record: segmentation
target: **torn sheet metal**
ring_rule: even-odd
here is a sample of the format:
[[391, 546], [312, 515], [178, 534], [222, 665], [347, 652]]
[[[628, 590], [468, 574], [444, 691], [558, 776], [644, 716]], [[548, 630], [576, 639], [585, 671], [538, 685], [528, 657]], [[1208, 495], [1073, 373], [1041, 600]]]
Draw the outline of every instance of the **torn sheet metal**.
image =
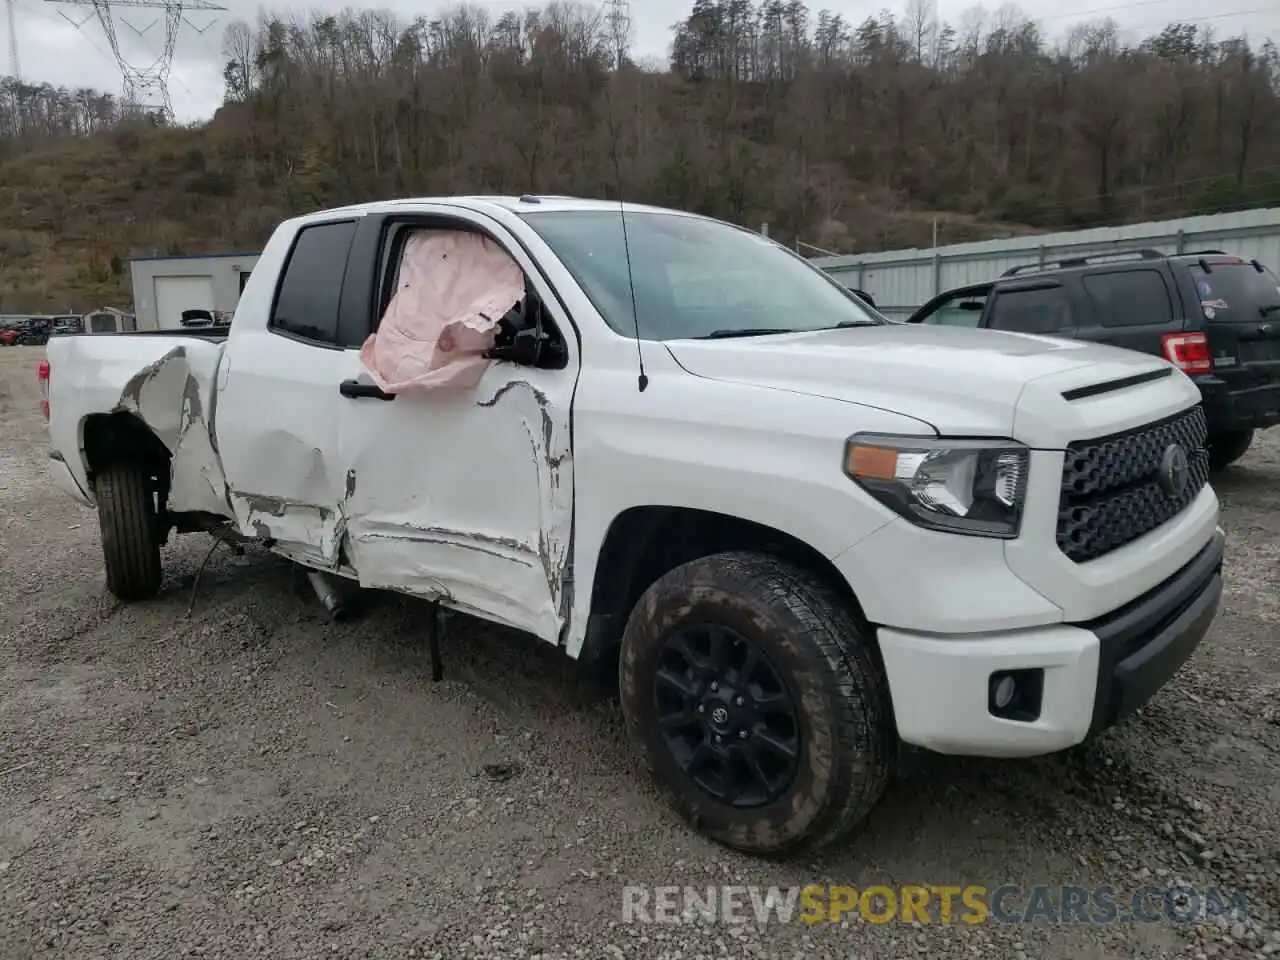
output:
[[329, 569], [336, 568], [345, 527], [341, 506], [337, 503], [329, 471], [333, 451], [320, 451], [286, 430], [268, 430], [254, 436], [254, 447], [262, 451], [253, 461], [264, 466], [259, 475], [246, 477], [244, 482], [259, 484], [268, 490], [286, 483], [292, 495], [286, 497], [278, 494], [231, 489], [230, 498], [239, 527], [245, 534], [276, 541], [281, 551], [298, 561]]
[[207, 413], [212, 407], [219, 348], [212, 358], [204, 357], [198, 366], [189, 362], [187, 345], [178, 344], [128, 379], [113, 412], [128, 412], [142, 420], [172, 453], [168, 509], [174, 512], [202, 511], [227, 516], [231, 514], [222, 467], [212, 443]]
[[272, 540], [276, 551], [300, 562], [335, 572], [340, 564], [345, 465], [341, 462], [339, 420], [342, 407], [357, 405], [339, 395], [338, 385], [358, 373], [358, 360], [354, 352], [329, 350], [272, 335], [258, 337], [251, 333], [238, 339], [234, 333], [229, 342], [230, 373], [219, 395], [214, 433], [226, 472], [236, 523], [243, 534]]
[[510, 397], [502, 409], [495, 411], [497, 416], [515, 416], [529, 441], [529, 458], [535, 469], [540, 513], [539, 524], [538, 557], [551, 594], [560, 603], [559, 616], [561, 623], [567, 618], [569, 600], [567, 587], [572, 527], [572, 483], [564, 476], [570, 455], [568, 404], [555, 413], [547, 393], [527, 380], [511, 380], [497, 389], [492, 396], [475, 404], [482, 409], [495, 409], [505, 397]]
[[476, 390], [465, 394], [453, 391], [401, 396], [395, 404], [353, 405], [343, 412], [342, 432], [350, 493], [342, 505], [346, 521], [346, 550], [363, 586], [398, 590], [430, 598], [534, 634], [550, 642], [558, 642], [567, 613], [567, 574], [572, 522], [572, 471], [568, 414], [574, 380], [558, 371], [514, 371], [506, 364], [491, 367]]
[[415, 229], [406, 242], [399, 270], [398, 285], [376, 332], [367, 339], [361, 351], [361, 361], [381, 390], [391, 393], [475, 388], [490, 362], [484, 354], [493, 346], [498, 322], [524, 297], [524, 278], [521, 268], [502, 247], [484, 235], [467, 231]]
[[362, 586], [395, 589], [442, 602], [462, 611], [474, 613], [517, 629], [530, 629], [531, 622], [551, 619], [544, 581], [539, 575], [542, 569], [536, 546], [478, 531], [464, 531], [422, 526], [388, 516], [378, 523], [364, 518], [354, 523], [358, 531], [351, 534], [350, 547]]

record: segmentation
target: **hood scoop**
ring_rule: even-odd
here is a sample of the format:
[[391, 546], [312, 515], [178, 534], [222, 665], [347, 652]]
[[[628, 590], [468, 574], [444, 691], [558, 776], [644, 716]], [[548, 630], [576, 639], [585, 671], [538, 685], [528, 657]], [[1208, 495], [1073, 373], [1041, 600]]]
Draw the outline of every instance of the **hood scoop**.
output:
[[1133, 375], [1067, 390], [1062, 392], [1062, 398], [1070, 402], [1102, 395], [1156, 381], [1170, 376], [1174, 370], [1171, 366]]

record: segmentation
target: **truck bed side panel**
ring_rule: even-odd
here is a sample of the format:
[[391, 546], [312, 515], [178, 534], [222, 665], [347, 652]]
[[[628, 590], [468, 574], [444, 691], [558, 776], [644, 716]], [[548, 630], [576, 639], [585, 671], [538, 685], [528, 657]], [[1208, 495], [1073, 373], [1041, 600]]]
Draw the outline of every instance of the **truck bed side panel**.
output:
[[86, 491], [92, 490], [83, 451], [86, 420], [96, 414], [128, 414], [137, 417], [158, 437], [172, 455], [169, 509], [175, 512], [204, 511], [232, 517], [227, 499], [225, 479], [210, 430], [216, 400], [215, 381], [224, 345], [202, 338], [173, 335], [162, 337], [58, 337], [50, 340], [47, 352], [51, 367], [50, 428], [53, 453], [62, 455], [76, 479]]

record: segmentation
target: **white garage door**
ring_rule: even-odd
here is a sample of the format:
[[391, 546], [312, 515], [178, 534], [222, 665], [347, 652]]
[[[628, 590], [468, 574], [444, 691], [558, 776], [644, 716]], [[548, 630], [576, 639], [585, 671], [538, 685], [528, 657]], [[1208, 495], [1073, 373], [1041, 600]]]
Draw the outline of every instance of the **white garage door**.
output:
[[180, 329], [183, 311], [193, 309], [214, 310], [212, 276], [188, 276], [184, 277], [156, 277], [155, 282], [155, 300], [159, 328], [164, 329]]

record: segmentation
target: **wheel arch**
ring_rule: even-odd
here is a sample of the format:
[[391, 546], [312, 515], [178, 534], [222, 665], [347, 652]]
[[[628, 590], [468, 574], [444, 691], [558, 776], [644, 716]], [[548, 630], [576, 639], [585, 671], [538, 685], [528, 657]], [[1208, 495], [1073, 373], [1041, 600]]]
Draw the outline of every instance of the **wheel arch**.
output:
[[124, 459], [144, 462], [157, 466], [167, 465], [171, 457], [170, 451], [148, 425], [137, 415], [123, 410], [110, 413], [91, 414], [84, 419], [81, 428], [81, 443], [86, 469], [90, 477], [111, 463]]
[[159, 505], [162, 509], [166, 501], [170, 476], [171, 453], [161, 440], [141, 418], [130, 412], [117, 411], [112, 413], [91, 414], [84, 419], [81, 428], [81, 447], [88, 483], [92, 489], [95, 475], [111, 464], [124, 460], [137, 462], [146, 466], [160, 496]]
[[643, 592], [661, 576], [681, 564], [709, 555], [734, 550], [751, 550], [787, 559], [809, 572], [844, 601], [860, 624], [868, 623], [859, 599], [829, 558], [800, 538], [774, 527], [732, 515], [697, 508], [649, 505], [626, 509], [611, 522], [601, 546], [593, 576], [589, 619], [579, 661], [592, 669], [612, 672], [627, 619]]

